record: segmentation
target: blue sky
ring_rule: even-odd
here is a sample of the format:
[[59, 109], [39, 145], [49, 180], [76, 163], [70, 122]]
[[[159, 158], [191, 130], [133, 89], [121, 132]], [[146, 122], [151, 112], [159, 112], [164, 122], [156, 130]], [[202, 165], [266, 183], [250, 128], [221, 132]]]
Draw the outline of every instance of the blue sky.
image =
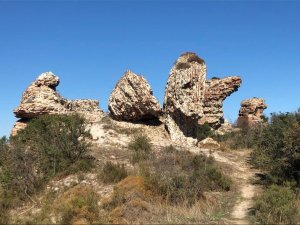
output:
[[300, 107], [299, 97], [300, 93], [300, 2], [274, 1], [255, 2], [239, 1], [145, 1], [141, 2], [133, 1], [41, 1], [0, 1], [0, 76], [1, 80], [0, 97], [0, 135], [8, 135], [15, 120], [12, 110], [18, 105], [23, 91], [41, 72], [52, 71], [62, 79], [58, 89], [63, 96], [71, 99], [84, 98], [99, 99], [101, 108], [107, 111], [107, 103], [110, 93], [125, 70], [130, 69], [146, 78], [152, 87], [155, 95], [162, 104], [165, 85], [171, 68], [177, 57], [183, 52], [193, 51], [206, 60], [208, 71], [208, 78], [215, 76], [222, 77], [239, 74], [243, 80], [242, 87], [224, 102], [225, 117], [232, 121], [236, 120], [241, 100], [252, 97], [264, 97], [269, 107], [266, 113], [281, 111], [293, 111]]

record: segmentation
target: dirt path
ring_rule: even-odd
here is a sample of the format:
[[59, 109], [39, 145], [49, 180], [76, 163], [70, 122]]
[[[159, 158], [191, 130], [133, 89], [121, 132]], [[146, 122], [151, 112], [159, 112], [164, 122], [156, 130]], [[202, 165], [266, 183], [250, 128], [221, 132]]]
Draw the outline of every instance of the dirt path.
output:
[[245, 151], [223, 152], [216, 151], [212, 152], [206, 149], [194, 149], [194, 151], [200, 151], [208, 155], [212, 155], [216, 161], [224, 163], [230, 165], [233, 170], [232, 176], [235, 180], [238, 185], [238, 189], [240, 193], [240, 197], [237, 201], [234, 207], [230, 217], [226, 222], [232, 224], [241, 224], [239, 225], [249, 224], [248, 218], [248, 213], [253, 205], [253, 198], [259, 190], [259, 186], [252, 184], [254, 179], [256, 179], [255, 175], [258, 171], [252, 168], [250, 164], [247, 162], [249, 158], [249, 151]]

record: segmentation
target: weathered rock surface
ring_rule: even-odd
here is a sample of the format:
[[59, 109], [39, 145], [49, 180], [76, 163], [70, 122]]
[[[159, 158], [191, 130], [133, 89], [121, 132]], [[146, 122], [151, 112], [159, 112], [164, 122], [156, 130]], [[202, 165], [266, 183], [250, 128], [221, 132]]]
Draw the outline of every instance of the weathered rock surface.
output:
[[239, 116], [237, 122], [237, 126], [241, 128], [244, 127], [251, 127], [255, 126], [264, 122], [262, 118], [263, 112], [267, 107], [266, 103], [265, 103], [264, 99], [260, 98], [251, 98], [247, 100], [243, 100], [241, 103], [241, 107], [239, 111]]
[[60, 96], [56, 89], [60, 82], [59, 77], [55, 76], [52, 72], [47, 72], [42, 74], [32, 83], [30, 85], [22, 95], [21, 103], [14, 111], [14, 113], [17, 118], [21, 118], [21, 120], [17, 121], [11, 133], [13, 136], [20, 130], [25, 128], [29, 120], [47, 114], [67, 114], [78, 113], [85, 117], [88, 122], [96, 122], [100, 120], [103, 116], [103, 112], [99, 108], [99, 102], [96, 100], [67, 100]]
[[158, 118], [161, 113], [161, 108], [158, 101], [154, 96], [151, 88], [146, 79], [141, 76], [137, 75], [130, 71], [127, 71], [122, 77], [117, 84], [111, 94], [109, 99], [109, 103], [108, 107], [111, 114], [114, 119], [125, 121], [138, 121], [140, 120]]
[[241, 84], [241, 78], [237, 76], [232, 76], [221, 79], [213, 79], [206, 81], [206, 84], [204, 98], [204, 115], [199, 122], [202, 124], [206, 122], [210, 124], [214, 128], [219, 128], [224, 122], [223, 101], [234, 92], [237, 91]]
[[218, 128], [224, 121], [223, 117], [222, 104], [223, 100], [232, 93], [237, 90], [241, 83], [240, 77], [233, 76], [222, 79], [218, 79], [206, 80], [206, 65], [203, 59], [199, 58], [195, 53], [185, 53], [180, 56], [171, 70], [166, 86], [164, 102], [164, 111], [166, 115], [166, 119], [165, 123], [172, 140], [178, 142], [184, 142], [190, 144], [195, 144], [196, 142], [198, 124], [208, 123], [214, 128]]

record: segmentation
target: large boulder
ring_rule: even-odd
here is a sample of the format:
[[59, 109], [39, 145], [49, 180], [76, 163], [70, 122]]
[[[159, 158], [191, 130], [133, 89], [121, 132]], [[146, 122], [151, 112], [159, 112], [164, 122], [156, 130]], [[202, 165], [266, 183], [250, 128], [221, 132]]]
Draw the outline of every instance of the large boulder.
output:
[[239, 128], [252, 127], [261, 124], [265, 122], [262, 118], [263, 114], [263, 112], [267, 107], [266, 103], [265, 103], [264, 99], [260, 98], [249, 98], [251, 99], [243, 100], [241, 103], [241, 107], [239, 111], [239, 116], [237, 121], [237, 125]]
[[190, 144], [196, 144], [198, 125], [208, 123], [213, 128], [217, 129], [224, 122], [223, 115], [222, 105], [225, 98], [238, 89], [241, 83], [240, 77], [233, 76], [222, 79], [218, 79], [206, 80], [206, 65], [204, 61], [194, 53], [187, 52], [181, 55], [176, 61], [174, 66], [171, 70], [167, 83], [165, 91], [164, 105], [163, 108], [166, 115], [165, 124], [172, 140], [178, 142], [182, 142]]
[[146, 79], [141, 76], [137, 75], [130, 71], [126, 71], [125, 73], [116, 85], [110, 96], [108, 108], [113, 118], [117, 120], [128, 121], [137, 121], [150, 119], [154, 119], [159, 117], [161, 113], [161, 108], [157, 99], [153, 96], [153, 92], [151, 88]]
[[11, 133], [12, 135], [16, 135], [18, 131], [25, 128], [27, 123], [32, 119], [47, 114], [68, 114], [77, 113], [81, 115], [86, 118], [87, 122], [91, 123], [100, 121], [104, 114], [99, 108], [99, 101], [95, 100], [69, 100], [64, 98], [56, 91], [56, 87], [59, 85], [60, 79], [51, 72], [47, 72], [40, 75], [25, 91], [22, 96], [21, 103], [14, 111], [15, 116], [20, 119], [15, 124]]
[[206, 79], [206, 66], [204, 60], [200, 58], [194, 53], [185, 53], [178, 58], [170, 72], [165, 91], [164, 103], [163, 108], [166, 115], [165, 125], [171, 137], [172, 141], [193, 143], [197, 133], [197, 126], [199, 118], [203, 117], [203, 103], [205, 90], [204, 90]]

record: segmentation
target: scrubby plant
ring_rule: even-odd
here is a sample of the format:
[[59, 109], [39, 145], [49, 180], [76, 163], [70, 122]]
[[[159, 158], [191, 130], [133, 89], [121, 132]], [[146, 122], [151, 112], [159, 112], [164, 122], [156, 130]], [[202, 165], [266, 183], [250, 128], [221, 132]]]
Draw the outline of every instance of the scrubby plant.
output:
[[126, 170], [124, 165], [115, 164], [111, 162], [106, 162], [103, 166], [101, 171], [99, 175], [99, 178], [105, 183], [115, 183], [120, 181], [128, 176], [128, 174]]
[[59, 215], [60, 219], [59, 223], [64, 224], [89, 224], [98, 223], [101, 221], [98, 203], [100, 197], [91, 187], [78, 185], [72, 188], [66, 192], [56, 199], [54, 203], [55, 205], [55, 215]]
[[187, 69], [191, 67], [189, 63], [182, 62], [178, 62], [176, 65], [176, 69], [178, 70], [182, 70]]
[[213, 135], [212, 129], [211, 129], [210, 125], [206, 122], [203, 124], [199, 124], [197, 127], [197, 140], [200, 141], [204, 140], [204, 139]]
[[194, 62], [196, 62], [200, 64], [204, 63], [204, 60], [199, 57], [195, 54], [190, 54], [187, 60], [187, 62], [191, 62], [189, 63]]
[[265, 191], [259, 196], [255, 198], [254, 213], [254, 217], [256, 222], [262, 224], [295, 224], [299, 221], [300, 217], [299, 212], [296, 205], [296, 199], [297, 197], [289, 187], [283, 187], [272, 185]]
[[134, 164], [140, 162], [149, 158], [151, 154], [151, 146], [150, 139], [144, 134], [139, 134], [134, 136], [133, 140], [129, 143], [128, 147], [132, 152], [132, 161]]
[[141, 165], [141, 173], [144, 178], [145, 183], [150, 190], [160, 196], [168, 203], [173, 204], [179, 204], [184, 203], [188, 205], [192, 205], [203, 196], [204, 191], [228, 191], [231, 187], [231, 180], [226, 176], [220, 172], [214, 164], [214, 160], [212, 158], [201, 155], [193, 155], [192, 153], [175, 150], [170, 151], [164, 151], [158, 158], [151, 161], [152, 162], [147, 162]]
[[0, 185], [8, 192], [10, 196], [14, 196], [14, 201], [30, 199], [33, 194], [40, 190], [49, 179], [59, 173], [71, 173], [79, 171], [88, 171], [93, 165], [93, 160], [87, 156], [90, 147], [86, 139], [90, 137], [89, 131], [86, 128], [84, 119], [77, 115], [47, 115], [31, 121], [25, 129], [21, 131], [15, 136], [10, 138], [9, 145], [5, 145], [5, 151], [0, 150], [1, 158], [1, 164], [3, 164], [0, 171]]

